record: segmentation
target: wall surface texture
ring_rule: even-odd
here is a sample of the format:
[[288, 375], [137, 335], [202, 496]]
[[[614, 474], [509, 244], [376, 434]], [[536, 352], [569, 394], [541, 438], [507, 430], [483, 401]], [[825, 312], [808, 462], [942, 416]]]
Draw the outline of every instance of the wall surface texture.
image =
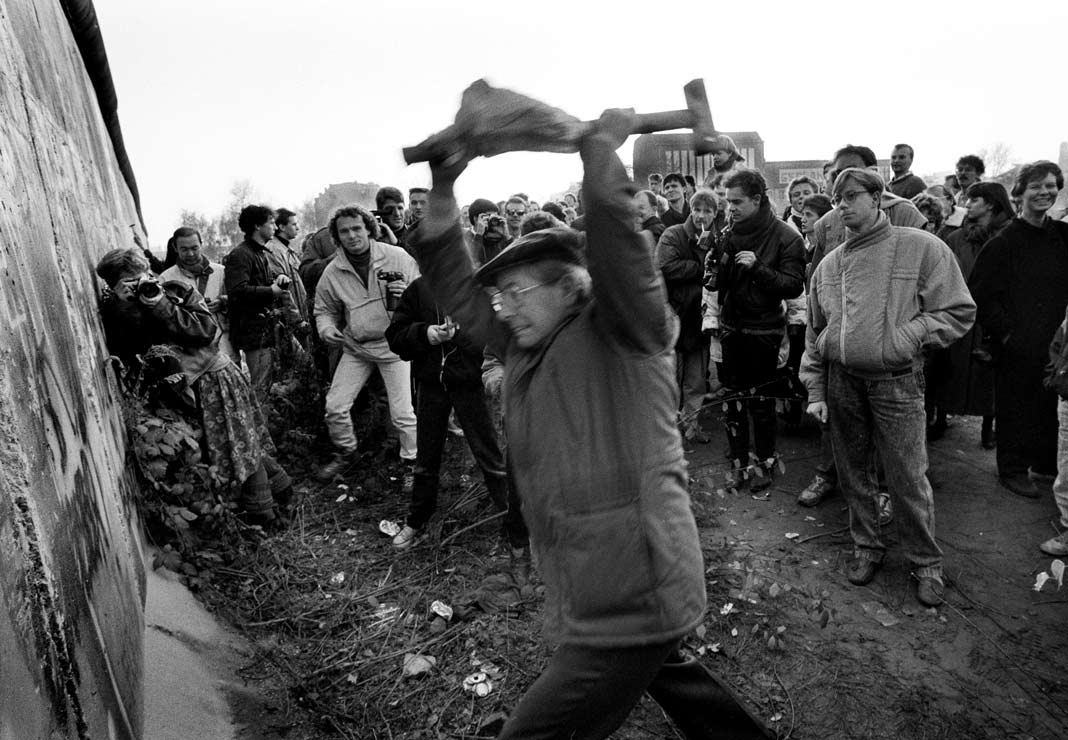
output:
[[126, 462], [125, 435], [97, 311], [98, 287], [92, 265], [110, 247], [131, 245], [129, 224], [137, 221], [135, 202], [121, 172], [92, 85], [59, 0], [0, 0], [0, 740], [31, 740], [35, 738], [138, 738], [141, 733], [144, 576], [140, 531], [134, 506], [135, 484]]

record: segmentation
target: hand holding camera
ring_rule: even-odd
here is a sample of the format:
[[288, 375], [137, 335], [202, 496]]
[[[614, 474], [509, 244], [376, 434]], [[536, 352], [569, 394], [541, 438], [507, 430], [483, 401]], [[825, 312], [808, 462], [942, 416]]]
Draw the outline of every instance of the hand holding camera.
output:
[[427, 329], [427, 336], [428, 340], [431, 345], [439, 345], [445, 342], [453, 339], [458, 328], [457, 324], [454, 323], [451, 318], [447, 316], [444, 323], [437, 325], [429, 325]]
[[401, 295], [408, 286], [403, 273], [398, 271], [379, 270], [377, 274], [378, 280], [386, 283], [386, 294], [385, 298], [386, 310], [390, 312], [396, 310]]

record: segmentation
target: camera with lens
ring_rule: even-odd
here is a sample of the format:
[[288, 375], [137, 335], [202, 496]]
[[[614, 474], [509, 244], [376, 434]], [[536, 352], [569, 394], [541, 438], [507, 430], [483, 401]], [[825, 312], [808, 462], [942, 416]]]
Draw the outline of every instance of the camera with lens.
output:
[[159, 296], [162, 292], [162, 287], [158, 280], [152, 277], [145, 277], [140, 278], [133, 289], [137, 296], [149, 299], [153, 299]]
[[[404, 273], [397, 271], [379, 270], [377, 273], [378, 280], [387, 283], [397, 281], [404, 280]], [[386, 311], [394, 311], [399, 303], [399, 297], [395, 295], [387, 290], [385, 298]]]
[[503, 230], [506, 226], [506, 221], [504, 217], [498, 214], [491, 214], [486, 221], [486, 230], [494, 229], [497, 230]]

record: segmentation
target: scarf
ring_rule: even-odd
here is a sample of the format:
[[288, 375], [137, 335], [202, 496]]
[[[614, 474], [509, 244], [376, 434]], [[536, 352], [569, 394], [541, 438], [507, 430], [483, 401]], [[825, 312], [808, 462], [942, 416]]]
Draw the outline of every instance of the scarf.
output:
[[873, 226], [869, 229], [865, 231], [857, 233], [849, 232], [850, 236], [842, 245], [842, 249], [859, 249], [888, 238], [890, 233], [890, 229], [891, 225], [889, 219], [881, 209]]
[[961, 228], [965, 239], [969, 242], [981, 245], [998, 233], [1010, 220], [1009, 215], [1002, 213], [990, 216], [992, 217], [987, 225], [983, 225], [969, 218], [966, 219]]
[[769, 201], [764, 198], [756, 214], [745, 220], [734, 223], [730, 231], [728, 251], [735, 253], [741, 251], [756, 251], [765, 241], [778, 220], [773, 212]]

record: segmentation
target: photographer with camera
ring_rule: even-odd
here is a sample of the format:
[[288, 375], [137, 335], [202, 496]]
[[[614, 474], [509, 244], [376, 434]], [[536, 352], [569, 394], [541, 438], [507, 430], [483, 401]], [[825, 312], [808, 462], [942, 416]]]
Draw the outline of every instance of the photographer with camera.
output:
[[469, 248], [475, 265], [480, 266], [494, 257], [510, 244], [512, 239], [508, 234], [507, 222], [500, 214], [497, 205], [486, 199], [479, 198], [472, 202], [468, 210], [468, 217], [474, 231], [470, 233]]
[[360, 206], [347, 206], [336, 210], [329, 223], [329, 232], [339, 248], [323, 272], [315, 293], [314, 317], [320, 338], [329, 345], [342, 348], [342, 355], [334, 372], [326, 399], [325, 420], [330, 437], [338, 451], [336, 457], [321, 469], [317, 477], [325, 482], [344, 472], [356, 461], [357, 441], [350, 412], [354, 401], [376, 366], [385, 384], [391, 419], [399, 434], [401, 460], [406, 466], [403, 489], [410, 494], [417, 448], [415, 416], [412, 405], [409, 365], [390, 349], [385, 337], [396, 302], [419, 273], [415, 262], [402, 248], [378, 242], [379, 226], [372, 213]]
[[166, 345], [167, 349], [159, 354], [176, 358], [186, 394], [201, 416], [204, 444], [210, 463], [217, 468], [220, 476], [242, 486], [240, 501], [242, 517], [247, 523], [270, 527], [278, 526], [276, 507], [285, 508], [291, 497], [290, 478], [274, 459], [276, 452], [262, 413], [245, 375], [219, 347], [220, 330], [211, 310], [195, 287], [180, 281], [162, 282], [149, 272], [149, 263], [135, 250], [119, 249], [106, 253], [95, 268], [108, 287], [101, 302], [101, 313], [109, 350], [136, 376], [141, 376], [141, 359], [154, 345]]
[[246, 238], [224, 258], [226, 292], [230, 299], [230, 329], [231, 341], [235, 349], [244, 351], [245, 359], [252, 385], [261, 404], [268, 403], [270, 389], [273, 382], [276, 341], [274, 310], [284, 307], [288, 295], [289, 277], [277, 272], [269, 258], [267, 244], [273, 236], [275, 227], [275, 214], [269, 207], [262, 205], [247, 205], [240, 211], [238, 223]]

